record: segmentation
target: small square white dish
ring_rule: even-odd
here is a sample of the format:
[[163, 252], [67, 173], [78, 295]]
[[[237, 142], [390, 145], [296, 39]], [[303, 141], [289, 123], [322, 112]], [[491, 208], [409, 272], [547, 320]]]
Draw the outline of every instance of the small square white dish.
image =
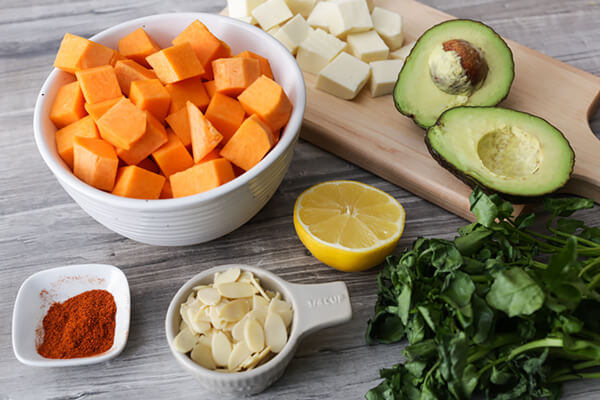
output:
[[[126, 276], [121, 270], [111, 265], [93, 264], [83, 264], [49, 269], [33, 274], [24, 281], [19, 290], [13, 311], [12, 330], [12, 338], [13, 350], [17, 359], [24, 364], [39, 367], [63, 367], [98, 363], [114, 358], [122, 352], [126, 344], [129, 331], [130, 317], [130, 292]], [[43, 332], [42, 323], [43, 319], [51, 305], [55, 302], [62, 302], [81, 293], [96, 289], [102, 289], [111, 293], [116, 304], [115, 331], [113, 346], [106, 352], [93, 356], [88, 357], [65, 359], [51, 359], [42, 357], [37, 351], [37, 345], [40, 339], [39, 334]]]

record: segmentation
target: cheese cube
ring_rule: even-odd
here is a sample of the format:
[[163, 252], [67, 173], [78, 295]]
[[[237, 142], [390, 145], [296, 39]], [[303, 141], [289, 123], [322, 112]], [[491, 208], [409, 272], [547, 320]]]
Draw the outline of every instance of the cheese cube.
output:
[[307, 20], [308, 24], [312, 27], [316, 29], [318, 28], [329, 32], [329, 21], [333, 18], [333, 14], [335, 11], [336, 6], [332, 3], [322, 1], [317, 3]]
[[234, 18], [243, 20], [247, 17], [251, 17], [251, 12], [259, 5], [263, 3], [266, 0], [227, 0], [229, 16]]
[[307, 38], [300, 44], [297, 55], [297, 61], [301, 69], [306, 72], [317, 74], [335, 57], [346, 48], [346, 43], [340, 40], [336, 37], [322, 30], [319, 29], [310, 31]]
[[276, 38], [287, 47], [292, 54], [296, 54], [299, 45], [307, 38], [311, 28], [301, 14], [298, 14], [290, 20], [278, 30], [274, 36]]
[[372, 98], [385, 95], [392, 93], [400, 71], [405, 63], [401, 60], [384, 60], [382, 61], [377, 61], [370, 63], [371, 71], [370, 89]]
[[402, 45], [404, 40], [403, 29], [402, 16], [396, 13], [379, 7], [375, 7], [372, 13], [372, 19], [374, 27], [377, 32], [392, 51], [399, 49]]
[[372, 20], [365, 0], [330, 0], [335, 6], [333, 9], [332, 17], [329, 21], [329, 29], [330, 33], [336, 36], [344, 36], [348, 33], [361, 32], [367, 31], [373, 28]]
[[414, 41], [407, 44], [399, 49], [394, 51], [390, 53], [390, 58], [397, 59], [401, 59], [399, 60], [405, 61], [408, 56], [412, 50], [412, 49], [416, 43], [415, 41]]
[[259, 5], [252, 10], [252, 15], [258, 22], [263, 30], [268, 30], [277, 25], [283, 23], [293, 17], [292, 13], [284, 0], [267, 0], [267, 1]]
[[364, 33], [349, 34], [347, 37], [347, 43], [352, 54], [363, 61], [369, 63], [374, 61], [387, 59], [389, 55], [389, 49], [385, 43], [377, 33], [376, 31], [362, 32]]
[[288, 6], [293, 14], [300, 14], [305, 17], [309, 16], [313, 10], [318, 0], [286, 0]]
[[278, 32], [280, 28], [281, 30], [281, 26], [277, 25], [268, 30], [267, 31], [271, 36], [275, 36], [277, 32]]
[[333, 95], [346, 100], [351, 100], [355, 98], [368, 81], [370, 70], [369, 65], [354, 57], [344, 52], [337, 57], [320, 72], [317, 80], [316, 87]]

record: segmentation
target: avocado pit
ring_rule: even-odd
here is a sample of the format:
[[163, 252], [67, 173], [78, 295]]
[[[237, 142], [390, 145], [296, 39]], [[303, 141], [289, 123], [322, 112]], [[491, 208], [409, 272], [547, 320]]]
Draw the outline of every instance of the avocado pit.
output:
[[436, 86], [444, 92], [454, 95], [469, 95], [475, 90], [481, 86], [488, 74], [489, 68], [482, 52], [466, 40], [458, 39], [452, 39], [443, 43], [432, 51], [429, 58], [429, 70], [431, 78]]
[[535, 136], [519, 128], [512, 126], [504, 126], [504, 127], [491, 131], [482, 136], [477, 146], [477, 152], [480, 159], [484, 166], [491, 172], [497, 176], [506, 179], [521, 178], [534, 174], [539, 168], [542, 162], [543, 155], [541, 143]]

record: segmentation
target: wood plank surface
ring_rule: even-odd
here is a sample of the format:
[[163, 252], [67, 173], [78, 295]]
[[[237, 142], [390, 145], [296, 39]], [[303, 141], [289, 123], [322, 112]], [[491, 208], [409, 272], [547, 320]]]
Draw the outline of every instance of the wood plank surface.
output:
[[[297, 196], [310, 185], [329, 179], [356, 179], [385, 190], [402, 202], [407, 211], [407, 224], [398, 252], [420, 236], [452, 238], [464, 220], [368, 172], [302, 141], [298, 145], [292, 165], [283, 183], [270, 203], [244, 227], [218, 240], [201, 245], [182, 248], [161, 248], [142, 245], [114, 234], [87, 216], [60, 187], [41, 159], [33, 143], [32, 124], [33, 105], [42, 82], [50, 71], [55, 52], [65, 30], [85, 37], [125, 20], [157, 13], [184, 11], [219, 12], [225, 5], [225, 0], [143, 0], [132, 2], [117, 0], [1, 0], [0, 5], [0, 159], [0, 323], [0, 400], [41, 399], [189, 399], [220, 398], [200, 390], [197, 384], [175, 361], [168, 350], [164, 336], [164, 317], [169, 301], [179, 287], [194, 274], [211, 266], [234, 262], [259, 265], [292, 282], [311, 283], [344, 280], [349, 287], [354, 313], [351, 323], [312, 334], [302, 342], [285, 375], [257, 399], [361, 399], [367, 390], [378, 383], [378, 369], [398, 363], [403, 344], [367, 347], [364, 343], [364, 330], [375, 301], [377, 269], [357, 274], [339, 273], [317, 262], [305, 249], [295, 235], [292, 223], [292, 207]], [[132, 322], [128, 345], [119, 357], [110, 362], [81, 368], [41, 369], [24, 366], [15, 359], [10, 340], [12, 309], [19, 286], [32, 273], [57, 266], [77, 263], [108, 263], [120, 267], [128, 277], [132, 296]], [[600, 3], [587, 0], [424, 0], [427, 4], [454, 16], [484, 20], [504, 36], [600, 77]], [[600, 381], [571, 382], [565, 386], [565, 399], [590, 400], [600, 398]], [[600, 226], [600, 212], [594, 210], [579, 214], [591, 226]], [[600, 134], [600, 115], [592, 118], [592, 130]]]

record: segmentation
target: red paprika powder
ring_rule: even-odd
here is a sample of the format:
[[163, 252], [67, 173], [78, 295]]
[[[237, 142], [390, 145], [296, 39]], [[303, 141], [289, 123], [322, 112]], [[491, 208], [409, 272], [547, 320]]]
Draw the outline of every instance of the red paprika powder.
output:
[[62, 303], [56, 303], [52, 304], [43, 320], [43, 326], [44, 334], [43, 341], [37, 348], [38, 353], [43, 357], [56, 359], [75, 358], [92, 356], [109, 350], [113, 346], [115, 326], [116, 305], [112, 294], [105, 290], [90, 290], [73, 297]]

